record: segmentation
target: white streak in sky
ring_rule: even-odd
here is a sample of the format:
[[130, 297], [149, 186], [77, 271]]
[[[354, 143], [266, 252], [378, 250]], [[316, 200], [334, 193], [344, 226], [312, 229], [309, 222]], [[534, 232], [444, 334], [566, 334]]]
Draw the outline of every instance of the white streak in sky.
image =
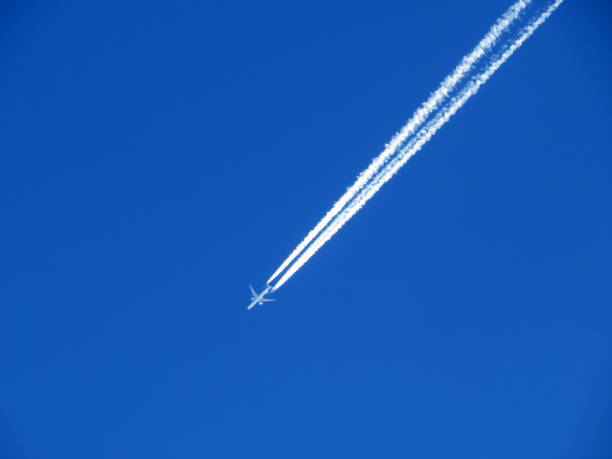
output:
[[556, 0], [535, 19], [531, 21], [521, 30], [520, 34], [500, 55], [496, 57], [482, 73], [472, 78], [464, 89], [456, 96], [419, 132], [377, 176], [372, 179], [362, 191], [330, 224], [288, 269], [274, 286], [275, 291], [283, 284], [298, 270], [370, 199], [406, 162], [428, 142], [431, 138], [479, 89], [495, 72], [549, 17], [564, 0]]
[[386, 163], [397, 151], [410, 135], [414, 133], [434, 110], [440, 106], [457, 85], [473, 67], [491, 48], [499, 38], [518, 17], [523, 10], [530, 4], [533, 0], [519, 0], [508, 9], [496, 22], [471, 52], [465, 56], [451, 74], [447, 76], [436, 91], [419, 108], [412, 117], [392, 139], [385, 148], [358, 177], [356, 181], [341, 197], [280, 266], [268, 280], [268, 284], [279, 275], [330, 222]]

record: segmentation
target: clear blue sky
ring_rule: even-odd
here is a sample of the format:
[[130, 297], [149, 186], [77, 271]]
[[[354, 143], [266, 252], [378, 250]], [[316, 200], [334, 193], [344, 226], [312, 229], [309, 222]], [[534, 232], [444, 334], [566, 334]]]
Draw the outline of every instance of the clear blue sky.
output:
[[608, 1], [569, 0], [390, 183], [276, 295], [279, 301], [247, 313], [248, 282], [259, 287], [417, 107], [510, 4], [512, 0], [350, 1], [264, 1], [252, 2], [4, 2], [1, 10], [0, 85], [0, 204], [2, 209], [0, 295], [0, 458], [372, 458], [608, 458], [612, 456], [612, 164], [610, 132], [612, 117], [612, 7]]

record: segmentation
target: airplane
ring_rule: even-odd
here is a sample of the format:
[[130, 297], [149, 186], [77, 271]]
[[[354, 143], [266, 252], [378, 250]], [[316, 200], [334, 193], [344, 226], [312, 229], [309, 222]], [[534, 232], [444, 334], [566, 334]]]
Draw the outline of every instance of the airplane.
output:
[[275, 301], [275, 299], [265, 298], [265, 295], [274, 291], [274, 289], [271, 285], [267, 284], [266, 288], [260, 293], [262, 294], [257, 294], [253, 288], [249, 283], [249, 287], [251, 291], [252, 295], [251, 299], [252, 301], [247, 308], [248, 311], [257, 305], [261, 305], [265, 302]]

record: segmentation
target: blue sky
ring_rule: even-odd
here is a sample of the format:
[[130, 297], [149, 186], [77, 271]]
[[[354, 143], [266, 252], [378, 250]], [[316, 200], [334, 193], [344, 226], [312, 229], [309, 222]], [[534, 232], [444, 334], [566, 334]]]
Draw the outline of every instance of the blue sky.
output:
[[566, 1], [551, 18], [383, 190], [276, 294], [277, 302], [247, 313], [249, 281], [259, 287], [426, 97], [510, 4], [510, 0], [326, 2], [62, 2], [4, 3], [0, 63], [2, 258], [0, 282], [0, 456], [9, 458], [258, 457], [382, 457], [609, 458], [612, 454], [609, 432], [612, 425], [612, 280], [611, 35], [612, 7], [605, 1]]

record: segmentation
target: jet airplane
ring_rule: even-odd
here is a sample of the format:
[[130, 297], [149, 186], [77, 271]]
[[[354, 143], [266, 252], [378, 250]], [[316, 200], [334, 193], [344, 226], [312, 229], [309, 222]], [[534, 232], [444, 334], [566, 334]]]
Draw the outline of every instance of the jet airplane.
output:
[[251, 299], [252, 301], [247, 308], [248, 311], [257, 305], [261, 305], [265, 302], [275, 301], [275, 299], [265, 298], [265, 295], [274, 291], [273, 286], [267, 284], [266, 288], [259, 294], [255, 291], [251, 285], [249, 285], [252, 295]]

